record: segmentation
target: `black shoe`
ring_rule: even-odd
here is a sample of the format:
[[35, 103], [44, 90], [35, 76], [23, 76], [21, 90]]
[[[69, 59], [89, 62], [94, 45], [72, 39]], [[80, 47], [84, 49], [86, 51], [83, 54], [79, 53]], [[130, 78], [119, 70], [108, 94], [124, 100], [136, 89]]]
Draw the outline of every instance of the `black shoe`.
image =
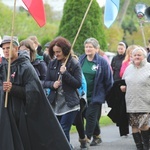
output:
[[86, 138], [82, 139], [79, 139], [80, 145], [81, 150], [88, 150], [90, 143], [89, 145], [89, 140]]
[[91, 141], [90, 146], [94, 146], [99, 145], [102, 141], [100, 135], [96, 136], [94, 134], [92, 142]]

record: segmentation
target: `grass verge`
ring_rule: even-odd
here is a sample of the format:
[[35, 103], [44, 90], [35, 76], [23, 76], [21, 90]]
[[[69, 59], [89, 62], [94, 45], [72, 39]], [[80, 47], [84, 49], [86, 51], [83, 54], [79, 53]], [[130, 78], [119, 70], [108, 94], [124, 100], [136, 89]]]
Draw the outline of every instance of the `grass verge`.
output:
[[[113, 124], [112, 120], [107, 116], [101, 116], [100, 122], [99, 122], [101, 127], [106, 126]], [[71, 131], [71, 133], [76, 133], [77, 131], [76, 132], [76, 127], [74, 126], [72, 126]]]

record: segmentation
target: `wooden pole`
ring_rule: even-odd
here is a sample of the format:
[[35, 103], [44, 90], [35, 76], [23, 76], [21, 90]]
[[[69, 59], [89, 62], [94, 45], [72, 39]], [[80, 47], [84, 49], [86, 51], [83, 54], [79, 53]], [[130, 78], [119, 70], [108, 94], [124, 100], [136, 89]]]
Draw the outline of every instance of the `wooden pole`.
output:
[[[12, 23], [11, 36], [10, 48], [9, 53], [8, 67], [7, 79], [7, 83], [10, 79], [10, 72], [11, 58], [12, 49], [13, 45], [13, 41], [14, 27], [14, 21], [16, 10], [16, 0], [14, 0], [14, 6], [12, 19]], [[7, 108], [8, 100], [8, 92], [7, 90], [5, 97], [5, 108]]]
[[[88, 12], [93, 1], [94, 0], [91, 0], [85, 13], [79, 28], [78, 27], [78, 31], [75, 37], [71, 47], [71, 50], [73, 49], [74, 45], [79, 34], [84, 22]], [[65, 67], [66, 65], [68, 60], [71, 53], [72, 52], [70, 51], [66, 58], [66, 59], [64, 63]], [[60, 76], [61, 77], [59, 74], [58, 80], [60, 80]]]
[[142, 34], [143, 42], [145, 49], [147, 46], [145, 36], [144, 30], [143, 27], [144, 21], [140, 21], [139, 19], [141, 32]]

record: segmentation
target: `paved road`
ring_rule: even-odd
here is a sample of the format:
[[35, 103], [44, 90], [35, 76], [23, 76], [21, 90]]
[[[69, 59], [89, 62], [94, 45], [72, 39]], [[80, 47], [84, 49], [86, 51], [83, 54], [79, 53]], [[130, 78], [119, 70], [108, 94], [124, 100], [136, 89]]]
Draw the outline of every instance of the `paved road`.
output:
[[[119, 132], [119, 128], [114, 124], [109, 126], [103, 127], [101, 129], [101, 133], [102, 143], [100, 145], [96, 146], [90, 146], [89, 150], [136, 150], [136, 148], [131, 134], [130, 133], [127, 137], [120, 137]], [[78, 134], [76, 133], [72, 133], [70, 139], [71, 139], [71, 143], [74, 147], [75, 150], [80, 150], [80, 143], [78, 141]], [[102, 115], [108, 115], [106, 114], [110, 111], [110, 107], [109, 109], [106, 103], [102, 105]], [[131, 133], [131, 131], [129, 132]]]
[[[136, 148], [131, 134], [128, 135], [128, 137], [120, 137], [119, 132], [118, 126], [117, 128], [115, 124], [105, 127], [102, 127], [101, 129], [101, 133], [102, 141], [103, 141], [100, 145], [96, 146], [90, 146], [89, 150], [136, 150]], [[77, 133], [72, 133], [70, 139], [71, 137], [71, 143], [74, 147], [75, 150], [80, 150], [80, 143], [78, 141], [78, 137]]]

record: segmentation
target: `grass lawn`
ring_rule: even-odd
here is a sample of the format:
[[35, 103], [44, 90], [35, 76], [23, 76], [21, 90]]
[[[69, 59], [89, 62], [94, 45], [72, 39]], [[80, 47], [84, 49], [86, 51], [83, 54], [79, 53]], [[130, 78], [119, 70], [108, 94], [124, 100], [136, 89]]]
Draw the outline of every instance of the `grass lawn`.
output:
[[[111, 125], [113, 123], [111, 119], [107, 116], [101, 116], [100, 123], [100, 125], [101, 127]], [[71, 133], [75, 133], [76, 131], [76, 130], [75, 126], [72, 126], [71, 131]]]

